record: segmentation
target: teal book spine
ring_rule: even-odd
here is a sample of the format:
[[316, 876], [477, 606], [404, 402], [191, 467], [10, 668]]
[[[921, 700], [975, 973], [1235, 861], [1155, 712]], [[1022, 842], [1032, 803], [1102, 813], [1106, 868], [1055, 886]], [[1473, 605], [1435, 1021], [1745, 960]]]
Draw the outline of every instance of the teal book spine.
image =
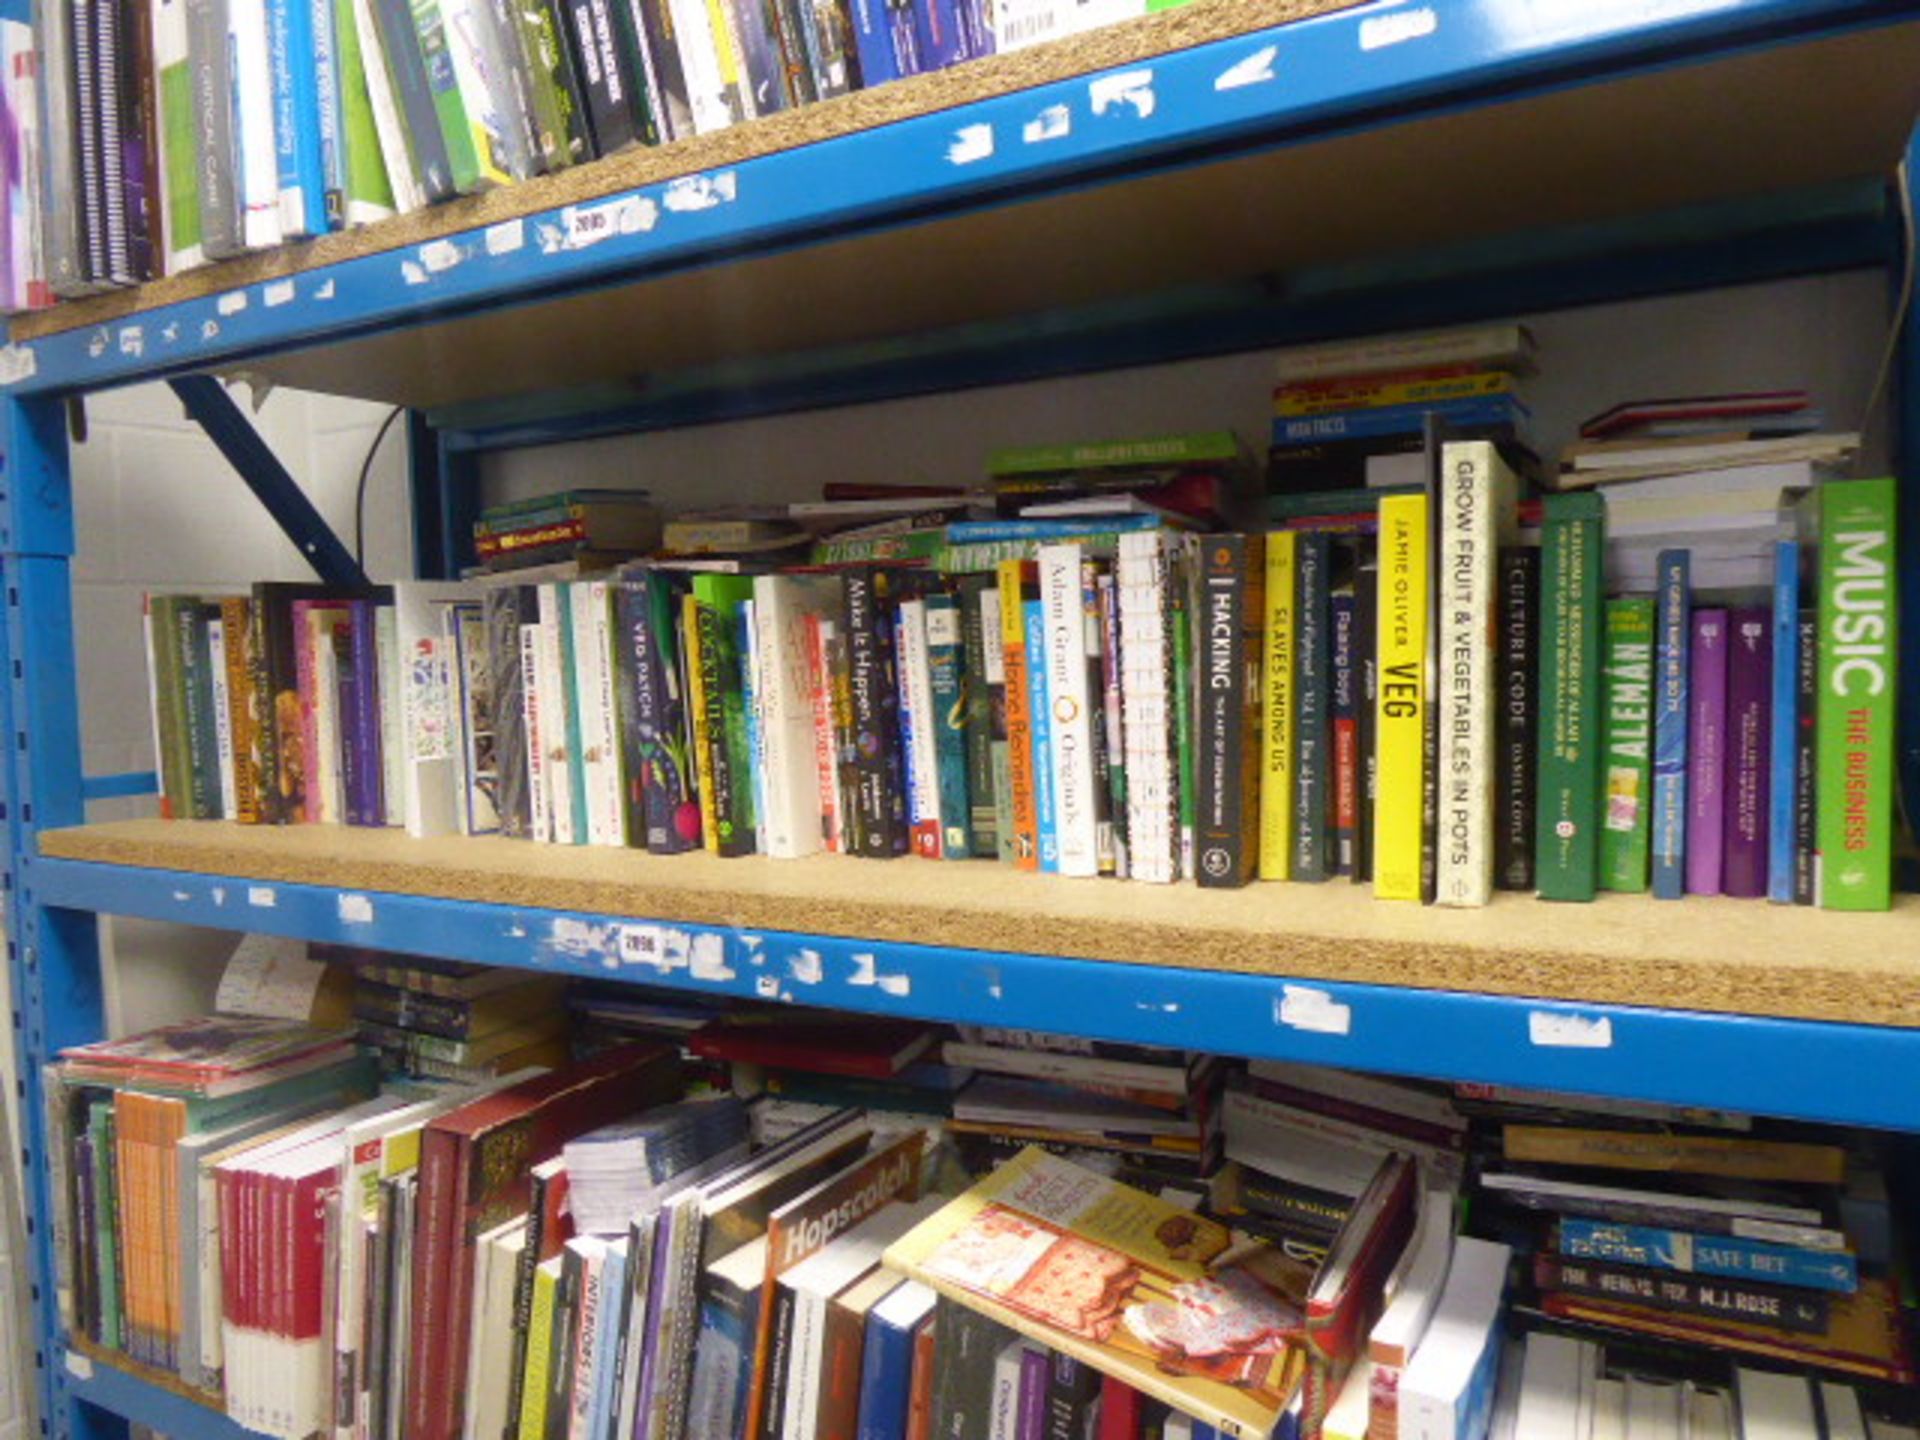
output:
[[933, 729], [937, 767], [936, 782], [943, 828], [942, 849], [945, 859], [971, 858], [972, 804], [969, 783], [967, 719], [968, 711], [964, 664], [965, 650], [959, 602], [952, 593], [936, 592], [925, 597], [925, 614], [933, 713], [924, 719]]
[[1542, 584], [1542, 636], [1539, 690], [1541, 720], [1536, 845], [1536, 886], [1541, 899], [1588, 902], [1596, 895], [1599, 870], [1601, 651], [1605, 500], [1597, 493], [1551, 494], [1544, 502]]
[[1045, 624], [1042, 603], [1036, 599], [1023, 601], [1027, 662], [1031, 699], [1032, 744], [1040, 869], [1043, 873], [1058, 873], [1060, 863], [1056, 803], [1052, 778], [1051, 704], [1047, 684]]

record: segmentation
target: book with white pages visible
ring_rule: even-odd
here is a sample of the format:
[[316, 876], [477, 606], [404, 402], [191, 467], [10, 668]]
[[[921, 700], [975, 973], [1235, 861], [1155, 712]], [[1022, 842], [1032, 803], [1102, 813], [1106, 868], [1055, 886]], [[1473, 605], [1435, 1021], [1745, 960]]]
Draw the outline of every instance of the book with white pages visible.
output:
[[1399, 1388], [1403, 1373], [1428, 1328], [1445, 1287], [1454, 1246], [1453, 1219], [1455, 1192], [1449, 1187], [1428, 1187], [1420, 1193], [1413, 1234], [1386, 1286], [1385, 1308], [1369, 1333], [1366, 1352], [1371, 1380], [1371, 1406], [1381, 1418], [1397, 1415]]
[[1627, 1435], [1635, 1440], [1686, 1440], [1690, 1432], [1689, 1386], [1683, 1383], [1653, 1379], [1638, 1375], [1628, 1375], [1625, 1381], [1626, 1418]]
[[1592, 1419], [1591, 1440], [1629, 1440], [1627, 1381], [1602, 1376], [1596, 1385], [1594, 1411]]
[[1823, 1428], [1823, 1440], [1868, 1440], [1868, 1432], [1858, 1393], [1848, 1384], [1823, 1380], [1816, 1384]]
[[1506, 1246], [1463, 1236], [1457, 1241], [1447, 1284], [1433, 1318], [1400, 1382], [1400, 1433], [1403, 1440], [1470, 1440], [1487, 1432], [1502, 1355], [1500, 1320], [1511, 1250]]
[[1806, 1440], [1821, 1435], [1812, 1390], [1806, 1378], [1741, 1367], [1736, 1374], [1740, 1440]]
[[1536, 1330], [1526, 1340], [1518, 1429], [1529, 1440], [1585, 1440], [1591, 1429], [1591, 1414], [1583, 1410], [1583, 1402], [1590, 1405], [1601, 1358], [1598, 1345], [1572, 1338]]
[[1366, 1075], [1323, 1066], [1257, 1058], [1248, 1062], [1248, 1074], [1305, 1091], [1464, 1133], [1468, 1121], [1456, 1108], [1451, 1097], [1440, 1091], [1386, 1077]]

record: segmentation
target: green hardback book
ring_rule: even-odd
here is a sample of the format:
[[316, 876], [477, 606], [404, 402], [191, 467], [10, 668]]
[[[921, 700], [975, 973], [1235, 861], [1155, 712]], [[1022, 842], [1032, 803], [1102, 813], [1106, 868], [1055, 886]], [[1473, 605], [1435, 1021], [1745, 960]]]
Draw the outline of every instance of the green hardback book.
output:
[[1601, 650], [1605, 502], [1598, 493], [1552, 494], [1544, 501], [1541, 592], [1542, 616], [1539, 685], [1540, 744], [1537, 778], [1536, 885], [1541, 899], [1588, 901], [1596, 894], [1599, 866]]
[[1643, 892], [1649, 885], [1652, 711], [1651, 696], [1655, 617], [1654, 602], [1649, 596], [1610, 600], [1606, 605], [1604, 809], [1600, 839], [1600, 883], [1605, 890]]
[[1121, 469], [1229, 462], [1237, 459], [1241, 452], [1237, 438], [1231, 430], [1162, 436], [1136, 440], [1016, 448], [996, 451], [989, 456], [989, 475], [1005, 476], [1102, 469]]
[[751, 750], [749, 740], [739, 638], [741, 606], [754, 598], [752, 576], [701, 573], [694, 576], [693, 593], [703, 609], [700, 645], [711, 767], [702, 756], [702, 776], [713, 776], [716, 807], [725, 807], [726, 814], [716, 813], [720, 855], [749, 855], [756, 849]]
[[1819, 487], [1819, 680], [1816, 806], [1820, 904], [1832, 910], [1884, 910], [1890, 907], [1897, 667], [1895, 582], [1896, 484], [1891, 478], [1828, 481]]
[[336, 54], [343, 129], [338, 142], [342, 146], [345, 189], [341, 204], [343, 223], [349, 227], [367, 224], [394, 214], [395, 200], [377, 134], [359, 34], [351, 0], [334, 0]]

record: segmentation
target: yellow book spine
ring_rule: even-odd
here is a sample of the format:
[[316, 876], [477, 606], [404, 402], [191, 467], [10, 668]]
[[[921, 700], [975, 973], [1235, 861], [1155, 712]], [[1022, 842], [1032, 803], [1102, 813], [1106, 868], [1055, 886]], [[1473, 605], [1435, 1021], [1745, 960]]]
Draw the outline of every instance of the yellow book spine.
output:
[[689, 692], [687, 702], [693, 726], [695, 763], [699, 774], [699, 797], [704, 848], [710, 853], [719, 854], [719, 836], [711, 776], [707, 774], [710, 738], [706, 721], [706, 693], [701, 671], [703, 659], [699, 634], [699, 601], [689, 593], [682, 597], [683, 643], [686, 648]]
[[557, 1285], [556, 1267], [543, 1263], [535, 1269], [526, 1345], [525, 1363], [518, 1428], [519, 1440], [545, 1440], [551, 1358], [552, 1325]]
[[1262, 671], [1263, 739], [1259, 777], [1259, 877], [1264, 880], [1289, 880], [1294, 837], [1295, 621], [1295, 569], [1297, 534], [1284, 530], [1268, 534], [1265, 567], [1265, 612], [1263, 618]]
[[1386, 496], [1381, 500], [1378, 569], [1378, 681], [1376, 707], [1375, 894], [1379, 899], [1422, 899], [1423, 803], [1427, 693], [1429, 512], [1425, 495]]

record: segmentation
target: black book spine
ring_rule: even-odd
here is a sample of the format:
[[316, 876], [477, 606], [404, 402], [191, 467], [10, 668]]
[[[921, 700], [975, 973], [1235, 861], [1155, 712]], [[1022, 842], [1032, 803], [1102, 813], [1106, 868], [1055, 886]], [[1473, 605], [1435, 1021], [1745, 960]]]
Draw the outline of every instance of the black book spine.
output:
[[1332, 1236], [1342, 1227], [1351, 1208], [1350, 1202], [1338, 1194], [1302, 1185], [1292, 1185], [1241, 1166], [1238, 1185], [1240, 1202], [1248, 1212], [1316, 1232], [1324, 1239]]
[[512, 1334], [507, 1414], [510, 1419], [510, 1430], [516, 1435], [524, 1396], [525, 1360], [532, 1322], [535, 1279], [545, 1241], [546, 1196], [551, 1177], [533, 1172], [530, 1176], [527, 1229], [524, 1243], [516, 1259]]
[[852, 787], [847, 818], [851, 835], [850, 853], [883, 858], [907, 853], [908, 846], [893, 636], [893, 582], [889, 571], [876, 569], [850, 571], [844, 578], [844, 625], [850, 706], [851, 742], [844, 756]]
[[688, 88], [668, 0], [635, 0], [652, 64], [650, 76], [653, 102], [661, 141], [684, 138], [695, 133]]
[[775, 0], [726, 0], [738, 38], [744, 82], [750, 94], [749, 113], [754, 116], [767, 115], [790, 107], [794, 101], [789, 91], [778, 31]]
[[1501, 888], [1525, 892], [1534, 890], [1535, 770], [1538, 722], [1535, 689], [1539, 642], [1539, 552], [1529, 547], [1503, 548], [1498, 558], [1498, 671], [1500, 682], [1496, 748], [1496, 880]]
[[372, 0], [375, 21], [424, 193], [430, 204], [446, 200], [455, 195], [450, 160], [428, 83], [425, 59], [409, 0]]
[[638, 0], [610, 0], [616, 31], [616, 42], [630, 79], [629, 110], [638, 141], [649, 146], [660, 144], [662, 136], [658, 114], [657, 84], [654, 78], [654, 63]]
[[1112, 795], [1112, 755], [1108, 742], [1100, 591], [1100, 564], [1084, 556], [1081, 562], [1081, 629], [1083, 660], [1089, 708], [1097, 864], [1101, 875], [1125, 874], [1121, 856], [1124, 843], [1116, 829]]
[[765, 1394], [757, 1440], [781, 1440], [795, 1304], [795, 1293], [786, 1285], [775, 1285], [774, 1306], [768, 1341], [768, 1363]]
[[1322, 882], [1329, 876], [1328, 815], [1331, 761], [1331, 737], [1329, 687], [1331, 614], [1329, 536], [1309, 531], [1298, 536], [1296, 553], [1295, 638], [1294, 644], [1296, 731], [1293, 880]]
[[1796, 683], [1797, 714], [1795, 743], [1794, 870], [1794, 904], [1811, 906], [1816, 903], [1816, 814], [1818, 763], [1817, 730], [1819, 655], [1819, 631], [1817, 611], [1809, 607], [1799, 613]]
[[937, 1440], [970, 1440], [987, 1435], [991, 1418], [994, 1364], [998, 1353], [1013, 1332], [974, 1310], [942, 1297], [936, 1303], [934, 1314], [935, 1340], [931, 1435]]
[[521, 632], [523, 617], [532, 615], [532, 587], [504, 586], [490, 587], [484, 596], [483, 610], [492, 681], [491, 716], [497, 778], [496, 807], [503, 835], [524, 838], [531, 832], [531, 810], [524, 705], [525, 676], [522, 655]]
[[1354, 812], [1354, 861], [1351, 876], [1355, 883], [1371, 884], [1373, 869], [1374, 805], [1376, 790], [1377, 749], [1378, 641], [1378, 584], [1377, 561], [1371, 541], [1363, 541], [1354, 586], [1353, 664], [1356, 683], [1356, 806]]
[[639, 141], [631, 100], [632, 76], [616, 38], [613, 0], [571, 0], [569, 32], [596, 154], [608, 155]]
[[579, 1252], [569, 1249], [564, 1252], [554, 1305], [545, 1433], [545, 1440], [568, 1440], [572, 1407], [570, 1403], [575, 1373], [575, 1354], [578, 1341], [584, 1277], [584, 1262]]
[[1091, 1435], [1095, 1408], [1101, 1391], [1102, 1379], [1101, 1373], [1064, 1354], [1053, 1352], [1050, 1357], [1044, 1440], [1087, 1440]]
[[1359, 678], [1356, 665], [1356, 597], [1345, 593], [1333, 596], [1330, 605], [1329, 669], [1332, 681], [1330, 714], [1332, 791], [1329, 808], [1332, 841], [1331, 868], [1334, 875], [1352, 877], [1357, 863], [1357, 825], [1359, 802], [1358, 706]]
[[1196, 753], [1198, 773], [1197, 882], [1205, 888], [1241, 887], [1252, 881], [1257, 855], [1258, 804], [1248, 782], [1260, 751], [1259, 671], [1264, 579], [1264, 535], [1220, 534], [1202, 539]]
[[1598, 1264], [1545, 1253], [1535, 1258], [1535, 1283], [1543, 1290], [1638, 1304], [1660, 1310], [1776, 1327], [1794, 1333], [1825, 1335], [1832, 1315], [1829, 1298], [1821, 1292], [1724, 1279], [1710, 1279], [1633, 1267]]
[[961, 576], [956, 583], [964, 657], [962, 681], [969, 817], [969, 849], [974, 856], [995, 856], [998, 852], [998, 823], [993, 784], [993, 699], [988, 682], [988, 642], [981, 611], [981, 594], [995, 584], [993, 575]]

